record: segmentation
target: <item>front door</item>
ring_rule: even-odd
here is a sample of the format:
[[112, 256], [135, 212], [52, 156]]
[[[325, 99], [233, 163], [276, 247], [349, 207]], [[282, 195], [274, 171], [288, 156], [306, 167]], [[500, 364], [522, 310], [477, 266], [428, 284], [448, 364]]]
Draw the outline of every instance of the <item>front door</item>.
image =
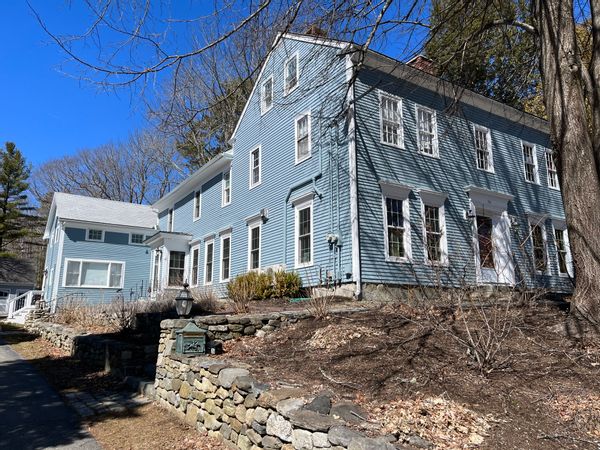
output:
[[476, 262], [478, 266], [478, 281], [482, 283], [491, 283], [514, 284], [514, 265], [511, 248], [510, 219], [505, 211], [501, 214], [487, 216], [477, 215], [476, 220]]

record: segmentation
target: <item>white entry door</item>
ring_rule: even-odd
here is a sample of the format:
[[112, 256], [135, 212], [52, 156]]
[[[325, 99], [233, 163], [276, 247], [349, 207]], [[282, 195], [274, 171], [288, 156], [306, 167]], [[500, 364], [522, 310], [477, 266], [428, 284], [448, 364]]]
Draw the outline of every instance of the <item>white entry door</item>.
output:
[[478, 272], [478, 281], [482, 283], [507, 284], [511, 285], [515, 283], [515, 275], [514, 262], [511, 247], [510, 220], [507, 213], [503, 213], [489, 216], [477, 215], [476, 220], [476, 260]]

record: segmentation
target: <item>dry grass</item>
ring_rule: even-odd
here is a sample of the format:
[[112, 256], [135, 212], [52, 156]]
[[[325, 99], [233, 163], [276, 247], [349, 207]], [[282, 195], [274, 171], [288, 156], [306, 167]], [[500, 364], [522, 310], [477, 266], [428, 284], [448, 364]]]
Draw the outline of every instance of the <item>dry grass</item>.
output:
[[227, 448], [218, 440], [207, 436], [186, 425], [168, 411], [151, 404], [143, 406], [136, 410], [135, 414], [122, 416], [109, 417], [91, 424], [89, 430], [94, 437], [102, 446], [106, 450], [128, 449], [135, 450], [161, 449], [182, 450], [223, 450]]

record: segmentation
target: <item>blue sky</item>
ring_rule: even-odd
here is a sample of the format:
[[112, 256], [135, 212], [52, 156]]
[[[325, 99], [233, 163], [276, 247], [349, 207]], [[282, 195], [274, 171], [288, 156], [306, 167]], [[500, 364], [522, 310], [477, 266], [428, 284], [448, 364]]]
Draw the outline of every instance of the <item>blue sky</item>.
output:
[[[37, 165], [46, 160], [74, 152], [79, 149], [95, 147], [108, 142], [125, 139], [129, 133], [145, 124], [143, 103], [131, 95], [132, 90], [122, 89], [115, 93], [103, 91], [92, 85], [60, 72], [60, 67], [66, 58], [55, 45], [51, 45], [48, 37], [41, 28], [24, 0], [4, 0], [0, 6], [0, 59], [3, 63], [0, 72], [0, 145], [7, 141], [14, 141], [31, 164]], [[62, 22], [65, 26], [82, 18], [77, 12], [68, 9], [68, 2], [54, 1], [52, 7], [43, 8], [44, 17], [52, 24]], [[45, 2], [32, 2], [37, 6]]]
[[[94, 148], [106, 143], [124, 140], [134, 131], [148, 125], [145, 117], [146, 107], [141, 98], [142, 83], [114, 90], [107, 90], [79, 78], [77, 74], [86, 74], [82, 67], [69, 61], [67, 57], [43, 30], [25, 0], [2, 0], [0, 4], [0, 59], [4, 63], [0, 73], [0, 145], [7, 141], [13, 141], [34, 167], [46, 161], [87, 148]], [[83, 3], [57, 0], [30, 0], [50, 30], [59, 34], [78, 33], [91, 23], [90, 12]], [[199, 2], [174, 0], [164, 11], [162, 2], [152, 3], [153, 13], [157, 16], [169, 15], [186, 18], [210, 14], [217, 3], [205, 0]], [[396, 57], [406, 56], [406, 44], [415, 41], [414, 37], [399, 33], [392, 33], [393, 38], [373, 43], [373, 47]], [[171, 41], [164, 44], [181, 51], [194, 45], [190, 38], [190, 28], [197, 24], [168, 24], [168, 31]], [[151, 101], [156, 86], [170, 73], [162, 72], [142, 91], [146, 101]], [[78, 54], [93, 60], [98, 48], [91, 44], [78, 47]], [[247, 4], [241, 0], [241, 7], [226, 14], [230, 21], [236, 21], [235, 14], [245, 16]], [[220, 23], [221, 27], [228, 28], [229, 23]], [[148, 54], [141, 55], [140, 63]]]

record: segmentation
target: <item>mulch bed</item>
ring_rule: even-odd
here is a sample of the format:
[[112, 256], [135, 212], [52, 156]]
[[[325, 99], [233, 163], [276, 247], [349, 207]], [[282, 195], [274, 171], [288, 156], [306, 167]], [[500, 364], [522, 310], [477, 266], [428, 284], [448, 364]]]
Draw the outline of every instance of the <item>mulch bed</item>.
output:
[[[414, 310], [396, 305], [371, 311], [297, 323], [263, 338], [250, 337], [226, 343], [226, 356], [253, 364], [256, 378], [264, 381], [303, 386], [315, 393], [326, 390], [339, 400], [353, 400], [370, 412], [371, 426], [378, 433], [417, 434], [440, 448], [542, 449], [598, 448], [600, 441], [600, 349], [597, 339], [584, 341], [566, 336], [556, 331], [556, 325], [564, 323], [566, 314], [548, 306], [514, 306], [508, 314], [503, 310], [488, 310], [484, 318], [478, 310], [468, 313], [445, 310]], [[490, 320], [500, 342], [494, 361], [482, 368], [476, 364], [471, 351], [461, 341], [466, 339], [466, 331], [485, 340], [489, 336], [485, 320]]]

